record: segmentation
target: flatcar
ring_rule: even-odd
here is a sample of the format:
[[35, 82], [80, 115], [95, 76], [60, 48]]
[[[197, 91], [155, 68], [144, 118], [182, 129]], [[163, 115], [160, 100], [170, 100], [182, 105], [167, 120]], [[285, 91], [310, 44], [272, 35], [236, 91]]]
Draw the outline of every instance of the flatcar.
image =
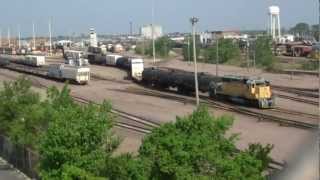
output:
[[87, 84], [90, 80], [90, 68], [87, 66], [74, 66], [62, 64], [52, 64], [48, 66], [34, 67], [29, 67], [23, 64], [20, 64], [12, 63], [10, 56], [0, 56], [0, 65], [1, 67], [20, 72], [34, 75], [46, 78], [56, 79], [64, 81], [64, 80], [68, 80], [77, 84]]
[[1, 59], [5, 59], [13, 63], [26, 65], [30, 66], [39, 67], [45, 65], [45, 56], [28, 55], [26, 56], [19, 56], [5, 55], [1, 55], [0, 57]]

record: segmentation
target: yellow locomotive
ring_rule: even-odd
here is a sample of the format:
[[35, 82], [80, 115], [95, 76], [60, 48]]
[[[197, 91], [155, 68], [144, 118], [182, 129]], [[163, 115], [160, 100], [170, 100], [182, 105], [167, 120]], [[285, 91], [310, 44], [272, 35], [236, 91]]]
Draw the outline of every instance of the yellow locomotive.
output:
[[216, 82], [212, 81], [209, 86], [209, 93], [210, 97], [217, 99], [228, 100], [237, 103], [257, 107], [262, 109], [271, 108], [275, 107], [275, 99], [271, 91], [270, 84], [269, 82], [263, 79], [255, 78], [250, 78], [235, 76], [225, 76], [221, 78], [221, 81]]

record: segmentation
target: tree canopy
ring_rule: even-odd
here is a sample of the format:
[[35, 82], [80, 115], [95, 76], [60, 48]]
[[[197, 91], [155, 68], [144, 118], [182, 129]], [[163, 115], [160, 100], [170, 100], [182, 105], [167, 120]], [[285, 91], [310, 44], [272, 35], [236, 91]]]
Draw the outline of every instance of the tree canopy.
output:
[[119, 179], [165, 179], [169, 180], [188, 179], [241, 179], [245, 180], [250, 179], [264, 179], [263, 172], [266, 168], [269, 162], [269, 153], [273, 147], [269, 146], [264, 147], [258, 144], [252, 145], [247, 149], [243, 151], [238, 151], [235, 145], [238, 135], [227, 136], [226, 133], [233, 124], [233, 118], [228, 116], [224, 116], [216, 118], [211, 116], [205, 107], [201, 107], [191, 115], [186, 117], [178, 117], [175, 123], [168, 123], [155, 130], [144, 139], [139, 151], [139, 155], [135, 158], [130, 156], [124, 156], [116, 158], [115, 163], [110, 166], [108, 173], [110, 175], [114, 174], [114, 178], [110, 179], [117, 179], [116, 173], [126, 176]]
[[[169, 37], [163, 36], [165, 37], [161, 37], [155, 40], [155, 52], [157, 57], [159, 57], [164, 58], [169, 56], [169, 53], [172, 49], [174, 45], [174, 43]], [[153, 45], [151, 41], [146, 42], [140, 43], [139, 43], [135, 49], [136, 53], [146, 55], [153, 56]]]
[[310, 27], [309, 24], [303, 22], [296, 24], [295, 27], [291, 28], [291, 30], [290, 31], [296, 34], [298, 34], [301, 36], [307, 35], [310, 31]]
[[90, 174], [98, 176], [104, 167], [106, 157], [109, 156], [116, 146], [117, 142], [110, 130], [112, 126], [112, 117], [110, 113], [111, 107], [109, 103], [105, 102], [101, 105], [97, 105], [91, 104], [82, 106], [74, 103], [73, 102], [69, 95], [69, 91], [66, 87], [60, 92], [54, 88], [49, 90], [49, 94], [52, 98], [51, 100], [53, 108], [50, 111], [50, 118], [48, 128], [41, 138], [39, 151], [41, 156], [40, 164], [41, 176], [45, 179], [60, 179], [64, 176], [69, 176], [69, 173], [74, 173], [82, 176], [82, 174], [86, 175], [85, 171]]
[[272, 41], [270, 37], [266, 36], [261, 36], [263, 37], [258, 37], [258, 38], [255, 43], [255, 47], [256, 63], [259, 66], [270, 70], [274, 68], [275, 60], [275, 58], [272, 52], [272, 48], [271, 50], [272, 45]]

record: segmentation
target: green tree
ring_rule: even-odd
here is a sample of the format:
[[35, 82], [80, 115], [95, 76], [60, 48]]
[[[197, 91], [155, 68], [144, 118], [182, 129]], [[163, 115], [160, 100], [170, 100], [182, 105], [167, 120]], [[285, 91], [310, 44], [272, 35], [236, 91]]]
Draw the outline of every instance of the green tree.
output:
[[[193, 41], [192, 36], [187, 36], [186, 39], [187, 39], [183, 46], [183, 53], [184, 61], [193, 61], [193, 56], [194, 58], [193, 53], [194, 55], [193, 50]], [[200, 39], [198, 35], [196, 38], [196, 51], [197, 59], [199, 58], [200, 54], [200, 46], [201, 48]]]
[[40, 163], [40, 174], [43, 179], [61, 179], [65, 176], [68, 177], [68, 171], [71, 177], [78, 173], [80, 178], [85, 172], [89, 176], [99, 176], [101, 171], [104, 167], [106, 157], [114, 150], [118, 143], [111, 132], [111, 129], [113, 124], [112, 117], [110, 113], [111, 107], [109, 103], [105, 102], [101, 105], [97, 105], [91, 104], [83, 106], [73, 103], [69, 95], [69, 91], [66, 86], [61, 92], [58, 91], [54, 88], [50, 90], [49, 96], [54, 99], [50, 99], [51, 107], [47, 108], [49, 123], [48, 128], [41, 138], [39, 151], [41, 156]]
[[301, 36], [308, 35], [310, 31], [310, 27], [309, 24], [301, 22], [301, 23], [296, 24], [295, 27], [291, 28], [291, 30], [290, 31], [296, 34], [299, 34]]
[[319, 25], [313, 25], [312, 24], [311, 29], [312, 34], [317, 41], [319, 41]]
[[256, 63], [258, 66], [268, 69], [266, 70], [270, 70], [274, 69], [275, 62], [276, 60], [272, 52], [272, 40], [271, 38], [266, 36], [261, 36], [263, 37], [258, 37], [258, 38], [255, 43], [255, 47]]
[[43, 121], [44, 113], [42, 106], [44, 105], [40, 101], [40, 96], [36, 93], [31, 90], [31, 81], [24, 77], [20, 77], [17, 81], [9, 82], [4, 82], [3, 90], [0, 91], [0, 130], [3, 135], [9, 136], [11, 140], [17, 144], [27, 146], [32, 148], [35, 147], [37, 138], [44, 127], [46, 123]]
[[[218, 46], [219, 52], [219, 63], [225, 63], [232, 59], [238, 58], [239, 60], [240, 56], [240, 50], [238, 44], [236, 44], [230, 39], [220, 39], [219, 42]], [[205, 52], [207, 55], [203, 57], [207, 57], [206, 62], [211, 63], [215, 63], [217, 62], [216, 57], [217, 45], [213, 46], [206, 49], [205, 48]]]
[[[233, 118], [226, 116], [215, 118], [211, 116], [206, 108], [202, 107], [189, 116], [182, 118], [177, 118], [176, 123], [168, 123], [153, 131], [151, 135], [147, 136], [144, 140], [139, 151], [139, 158], [144, 162], [140, 164], [146, 164], [143, 170], [147, 179], [227, 179], [237, 179], [241, 180], [254, 179], [264, 179], [262, 173], [265, 168], [264, 159], [267, 159], [269, 153], [253, 153], [258, 151], [247, 150], [236, 153], [235, 143], [237, 139], [237, 135], [226, 136], [226, 131], [233, 125]], [[264, 147], [260, 146], [264, 151]], [[258, 156], [257, 154], [264, 156]]]
[[[155, 52], [157, 57], [159, 57], [164, 58], [169, 56], [169, 52], [171, 51], [174, 46], [174, 42], [168, 37], [164, 36], [155, 40]], [[137, 54], [141, 54], [151, 56], [153, 56], [153, 46], [152, 41], [144, 41], [143, 43], [139, 43], [136, 48], [135, 51]]]

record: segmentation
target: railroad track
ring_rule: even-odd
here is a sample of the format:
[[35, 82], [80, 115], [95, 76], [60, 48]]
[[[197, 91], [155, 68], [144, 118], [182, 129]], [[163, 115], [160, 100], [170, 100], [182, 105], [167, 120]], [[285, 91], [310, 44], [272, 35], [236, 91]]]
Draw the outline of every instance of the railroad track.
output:
[[318, 91], [318, 89], [313, 89], [301, 88], [297, 88], [282, 86], [272, 85], [272, 89], [275, 90], [284, 92], [294, 94], [301, 96], [313, 98], [319, 98]]
[[[138, 132], [142, 133], [147, 134], [151, 133], [152, 129], [159, 127], [160, 127], [161, 124], [148, 120], [144, 118], [121, 111], [116, 109], [112, 109], [110, 112], [118, 117], [120, 117], [128, 120], [131, 122], [135, 122], [133, 123], [132, 123], [117, 121], [115, 125], [118, 127], [119, 127], [132, 130]], [[81, 97], [72, 95], [72, 98], [77, 102], [83, 104], [90, 104], [88, 103], [96, 104], [98, 104], [94, 102]]]
[[[214, 101], [206, 96], [201, 96], [201, 103], [214, 108], [234, 112], [258, 118], [261, 121], [265, 120], [266, 121], [271, 121], [279, 123], [280, 125], [306, 129], [313, 129], [318, 127], [317, 120], [318, 122], [318, 116], [289, 110], [280, 109], [272, 110], [274, 109], [266, 110], [261, 110], [253, 108], [249, 108], [221, 102]], [[184, 96], [175, 94], [171, 91], [165, 93], [154, 90], [147, 90], [139, 88], [130, 88], [122, 92], [124, 92], [137, 94], [141, 95], [145, 95], [174, 100], [185, 104], [189, 103], [190, 105], [195, 103], [194, 99], [188, 96]], [[305, 118], [307, 121], [298, 120], [302, 118], [301, 117]], [[291, 117], [289, 118], [289, 113]]]
[[319, 103], [315, 101], [308, 99], [296, 97], [282, 94], [276, 94], [276, 96], [281, 98], [290, 100], [303, 103], [312, 105], [317, 106], [319, 106]]

